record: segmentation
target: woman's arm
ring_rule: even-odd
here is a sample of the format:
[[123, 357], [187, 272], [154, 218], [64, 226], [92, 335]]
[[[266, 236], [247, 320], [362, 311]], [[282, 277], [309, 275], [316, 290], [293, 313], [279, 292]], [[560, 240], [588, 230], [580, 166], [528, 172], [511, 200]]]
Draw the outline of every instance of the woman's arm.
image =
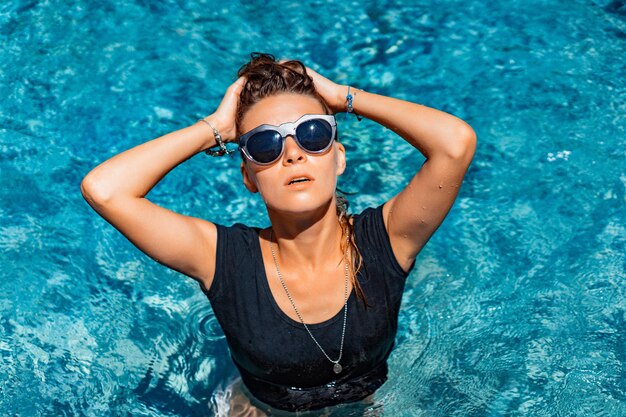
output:
[[[457, 157], [464, 156], [476, 140], [473, 129], [463, 120], [442, 111], [422, 105], [394, 98], [371, 93], [350, 87], [350, 91], [353, 96], [353, 106], [355, 112], [376, 122], [395, 132], [416, 148], [427, 158], [443, 153], [451, 157]], [[345, 103], [348, 86], [343, 86], [342, 98]]]
[[[388, 201], [382, 209], [392, 248], [399, 263], [406, 272], [411, 267], [416, 256], [441, 224], [450, 210], [458, 194], [461, 184], [473, 157], [476, 145], [476, 136], [472, 128], [464, 121], [447, 113], [421, 105], [363, 91], [355, 91], [351, 88], [354, 112], [377, 122], [394, 131], [422, 153], [426, 160], [404, 189]], [[347, 93], [347, 85], [343, 93]]]
[[[144, 143], [117, 155], [99, 165], [86, 175], [81, 184], [81, 191], [86, 201], [105, 219], [115, 227], [137, 247], [158, 262], [202, 282], [209, 289], [214, 274], [217, 232], [214, 224], [204, 220], [179, 214], [152, 203], [144, 197], [171, 170], [192, 156], [216, 144], [212, 129], [202, 121], [193, 125]], [[229, 87], [217, 111], [206, 118], [221, 134], [224, 140], [235, 138], [234, 113], [243, 82], [241, 78]]]

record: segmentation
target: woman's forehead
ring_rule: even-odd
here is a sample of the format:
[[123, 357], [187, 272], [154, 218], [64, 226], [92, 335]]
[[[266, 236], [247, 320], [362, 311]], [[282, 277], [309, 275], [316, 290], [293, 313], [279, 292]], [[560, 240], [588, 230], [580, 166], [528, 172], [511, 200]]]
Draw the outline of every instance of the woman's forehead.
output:
[[326, 114], [325, 109], [319, 101], [311, 96], [291, 93], [283, 93], [283, 94], [266, 97], [251, 106], [244, 116], [242, 122], [242, 130], [246, 132], [262, 124], [279, 125], [286, 122], [291, 122], [295, 121], [305, 114]]

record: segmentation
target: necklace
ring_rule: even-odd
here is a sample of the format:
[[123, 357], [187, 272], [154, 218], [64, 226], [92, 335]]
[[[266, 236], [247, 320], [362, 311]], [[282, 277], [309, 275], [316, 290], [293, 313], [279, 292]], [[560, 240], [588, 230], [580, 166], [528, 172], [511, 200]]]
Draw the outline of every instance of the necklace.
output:
[[273, 230], [270, 230], [270, 241], [269, 243], [271, 252], [275, 265], [277, 273], [290, 301], [300, 320], [309, 334], [325, 356], [332, 363], [334, 363], [333, 370], [338, 375], [343, 369], [339, 362], [342, 356], [346, 324], [347, 313], [348, 287], [348, 257], [347, 255], [349, 246], [346, 247], [346, 252], [345, 257], [346, 261], [345, 274], [345, 292], [344, 313], [344, 317], [342, 334], [339, 358], [336, 360], [332, 360], [317, 341], [304, 321], [297, 308], [285, 284], [280, 271], [278, 265], [272, 244]]

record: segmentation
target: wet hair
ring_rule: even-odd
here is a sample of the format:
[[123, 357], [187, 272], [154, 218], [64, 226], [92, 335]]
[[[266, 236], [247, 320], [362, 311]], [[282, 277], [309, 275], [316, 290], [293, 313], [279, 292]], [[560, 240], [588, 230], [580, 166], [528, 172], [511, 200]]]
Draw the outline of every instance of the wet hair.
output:
[[[246, 81], [241, 92], [236, 117], [236, 127], [238, 136], [242, 134], [241, 123], [244, 116], [249, 109], [263, 98], [285, 93], [294, 93], [312, 97], [318, 100], [325, 110], [326, 114], [333, 114], [322, 97], [315, 89], [313, 79], [307, 74], [305, 65], [300, 60], [291, 60], [279, 63], [272, 54], [252, 52], [250, 61], [243, 65], [238, 72], [238, 77], [246, 76]], [[349, 203], [341, 191], [336, 190], [336, 208], [338, 217], [342, 230], [341, 250], [344, 254], [349, 244], [348, 254], [351, 261], [349, 265], [351, 280], [357, 297], [362, 299], [366, 307], [369, 305], [362, 289], [356, 277], [358, 272], [362, 266], [362, 256], [355, 242], [354, 231], [351, 221], [352, 215], [348, 213]]]

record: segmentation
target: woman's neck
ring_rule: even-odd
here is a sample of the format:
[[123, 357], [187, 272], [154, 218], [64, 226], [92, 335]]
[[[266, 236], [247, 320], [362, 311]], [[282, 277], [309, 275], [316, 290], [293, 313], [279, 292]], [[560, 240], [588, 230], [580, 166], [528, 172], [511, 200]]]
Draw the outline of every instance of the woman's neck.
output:
[[275, 247], [276, 255], [280, 265], [284, 265], [287, 269], [296, 268], [302, 271], [311, 273], [320, 272], [338, 265], [343, 255], [340, 248], [342, 236], [342, 231], [336, 211], [334, 199], [331, 204], [324, 206], [312, 213], [305, 215], [297, 215], [274, 212], [268, 209], [268, 213], [272, 224], [272, 243]]

